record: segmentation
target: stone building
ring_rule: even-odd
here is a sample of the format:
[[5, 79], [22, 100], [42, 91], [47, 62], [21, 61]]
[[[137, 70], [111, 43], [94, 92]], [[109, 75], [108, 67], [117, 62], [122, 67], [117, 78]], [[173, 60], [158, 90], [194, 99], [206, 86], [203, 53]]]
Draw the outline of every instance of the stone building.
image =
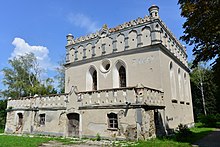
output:
[[7, 112], [7, 120], [5, 132], [10, 133], [20, 133], [83, 137], [93, 137], [98, 134], [104, 138], [131, 139], [144, 139], [167, 133], [171, 130], [175, 129], [180, 123], [191, 126], [194, 122], [193, 117], [192, 103], [189, 73], [186, 50], [175, 37], [159, 17], [159, 7], [154, 5], [149, 8], [150, 15], [130, 21], [113, 28], [108, 28], [106, 24], [99, 32], [75, 39], [71, 34], [67, 35], [65, 74], [65, 94], [51, 95], [42, 97], [38, 96], [13, 99], [8, 101]]

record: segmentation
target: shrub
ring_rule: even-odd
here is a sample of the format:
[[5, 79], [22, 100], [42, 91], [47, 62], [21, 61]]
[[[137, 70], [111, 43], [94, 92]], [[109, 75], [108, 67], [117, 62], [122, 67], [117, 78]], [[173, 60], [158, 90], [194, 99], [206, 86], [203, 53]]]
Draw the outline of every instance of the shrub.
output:
[[202, 126], [209, 127], [216, 127], [217, 126], [217, 122], [220, 121], [220, 114], [215, 114], [217, 115], [210, 114], [212, 115], [205, 115], [207, 116], [203, 115], [198, 116], [198, 121], [202, 123], [204, 125]]
[[176, 132], [176, 140], [179, 141], [188, 141], [190, 138], [192, 134], [192, 133], [188, 127], [187, 126], [187, 125], [180, 124], [178, 127], [178, 130]]
[[96, 136], [96, 140], [99, 141], [101, 140], [101, 137], [99, 133], [97, 133]]

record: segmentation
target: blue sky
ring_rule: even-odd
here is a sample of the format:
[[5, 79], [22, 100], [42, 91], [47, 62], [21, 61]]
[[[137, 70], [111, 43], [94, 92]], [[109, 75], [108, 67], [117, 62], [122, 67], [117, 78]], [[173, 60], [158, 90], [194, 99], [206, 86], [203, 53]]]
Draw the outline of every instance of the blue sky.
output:
[[[179, 4], [177, 5], [178, 0], [171, 0], [167, 1], [163, 0], [113, 0], [109, 1], [97, 0], [82, 0], [80, 1], [72, 0], [6, 0], [0, 2], [0, 49], [1, 53], [0, 60], [0, 70], [3, 68], [8, 66], [8, 59], [15, 56], [23, 54], [30, 51], [34, 52], [37, 57], [40, 64], [47, 72], [46, 76], [54, 76], [55, 74], [54, 69], [58, 63], [65, 55], [66, 35], [70, 33], [77, 37], [83, 36], [95, 31], [102, 27], [106, 23], [110, 28], [131, 20], [148, 15], [148, 8], [154, 4], [159, 6], [160, 10], [159, 14], [161, 18], [178, 39], [183, 33], [182, 24], [184, 23], [185, 19], [180, 16]], [[192, 60], [192, 48], [187, 46], [188, 56], [188, 60]], [[0, 84], [0, 89], [5, 89], [1, 82]], [[3, 76], [0, 72], [0, 80], [2, 80]]]

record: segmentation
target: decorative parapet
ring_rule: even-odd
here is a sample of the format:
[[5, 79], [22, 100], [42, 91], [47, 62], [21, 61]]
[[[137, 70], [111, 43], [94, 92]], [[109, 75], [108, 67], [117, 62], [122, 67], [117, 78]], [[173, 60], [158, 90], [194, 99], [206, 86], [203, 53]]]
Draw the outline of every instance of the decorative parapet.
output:
[[116, 88], [110, 89], [106, 89], [94, 91], [78, 92], [77, 95], [77, 101], [81, 103], [79, 108], [81, 109], [86, 108], [110, 108], [108, 107], [115, 108], [113, 107], [118, 108], [118, 106], [125, 107], [153, 107], [164, 108], [165, 106], [163, 96], [163, 92], [159, 90], [151, 88], [146, 87], [142, 85], [142, 88], [138, 85], [134, 87]]
[[144, 18], [140, 18], [140, 17], [136, 19], [117, 26], [113, 28], [109, 28], [105, 25], [98, 31], [83, 37], [76, 38], [76, 40], [72, 34], [67, 35], [66, 56], [66, 65], [75, 62], [82, 61], [100, 56], [104, 56], [118, 52], [123, 52], [127, 50], [135, 49], [156, 44], [163, 44], [166, 48], [168, 50], [179, 60], [188, 68], [187, 62], [187, 58], [186, 49], [175, 37], [159, 17], [158, 13], [159, 9], [157, 6], [153, 6], [149, 9], [151, 16], [145, 16]]
[[29, 109], [33, 110], [42, 109], [55, 109], [64, 108], [66, 107], [66, 103], [68, 94], [61, 94], [57, 95], [52, 95], [46, 96], [40, 97], [42, 96], [26, 97], [16, 99], [12, 99], [8, 100], [7, 109], [7, 110], [20, 109], [24, 109], [22, 110]]
[[[133, 20], [117, 26], [113, 28], [109, 28], [105, 26], [108, 26], [105, 24], [101, 30], [94, 33], [90, 34], [86, 36], [82, 36], [78, 38], [74, 39], [75, 38], [71, 35], [73, 34], [68, 34], [67, 37], [67, 46], [76, 44], [86, 41], [99, 37], [101, 37], [103, 29], [103, 28], [107, 30], [109, 34], [120, 31], [127, 29], [129, 29], [138, 25], [143, 24], [148, 22], [152, 22], [152, 19], [148, 16], [146, 16], [143, 18], [138, 17], [136, 20]], [[69, 40], [69, 36], [72, 36], [72, 41]]]
[[[80, 110], [84, 107], [90, 107], [95, 108], [93, 107], [102, 108], [108, 108], [110, 107], [119, 108], [140, 107], [151, 107], [160, 109], [165, 107], [164, 101], [163, 98], [163, 92], [160, 90], [155, 89], [143, 86], [144, 85], [138, 84], [138, 85], [134, 87], [130, 87], [118, 88], [98, 90], [97, 91], [73, 92], [76, 94], [77, 102], [77, 108], [78, 106]], [[46, 96], [40, 97], [42, 96], [26, 97], [15, 99], [8, 100], [7, 110], [9, 111], [16, 110], [34, 110], [34, 111], [42, 109], [66, 109], [66, 105], [69, 101], [68, 98], [70, 93], [68, 94], [52, 95]]]

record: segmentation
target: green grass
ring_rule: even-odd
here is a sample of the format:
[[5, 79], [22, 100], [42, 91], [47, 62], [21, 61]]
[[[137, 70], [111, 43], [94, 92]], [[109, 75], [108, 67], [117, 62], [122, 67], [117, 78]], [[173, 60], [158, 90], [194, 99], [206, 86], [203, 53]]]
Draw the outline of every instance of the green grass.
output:
[[137, 147], [146, 147], [144, 146], [153, 147], [190, 147], [192, 143], [196, 142], [197, 140], [201, 139], [207, 135], [211, 132], [215, 130], [215, 128], [209, 128], [203, 127], [201, 123], [197, 123], [195, 127], [194, 128], [190, 128], [190, 131], [193, 133], [183, 142], [181, 142], [177, 141], [175, 136], [170, 137], [166, 137], [154, 139], [147, 141], [139, 141]]
[[154, 140], [144, 141], [139, 141], [138, 145], [136, 146], [139, 147], [147, 147], [145, 146], [150, 147], [191, 147], [190, 143], [184, 143], [175, 141], [168, 139], [152, 139]]
[[[203, 127], [201, 123], [197, 123], [196, 126], [196, 127], [190, 129], [191, 133], [192, 132], [191, 136], [187, 138], [188, 139], [183, 142], [179, 142], [177, 141], [175, 136], [170, 137], [166, 137], [154, 139], [146, 141], [130, 142], [124, 142], [126, 141], [119, 142], [119, 144], [117, 145], [123, 144], [127, 144], [127, 146], [132, 146], [137, 143], [137, 147], [146, 147], [144, 146], [153, 147], [190, 147], [192, 143], [202, 138], [211, 132], [214, 131], [214, 128], [209, 128]], [[50, 137], [50, 138], [39, 136], [32, 137], [26, 136], [20, 136], [4, 135], [0, 135], [0, 147], [36, 147], [45, 142], [47, 142], [51, 140], [54, 140], [62, 143], [63, 144], [74, 144], [77, 142], [72, 139], [66, 138], [55, 138]], [[5, 130], [0, 128], [0, 133], [5, 132], [3, 131]]]
[[47, 142], [52, 139], [48, 138], [36, 137], [31, 137], [13, 136], [3, 135], [1, 136], [0, 137], [0, 147], [38, 147], [41, 143], [46, 142]]
[[196, 123], [195, 127], [190, 129], [191, 132], [192, 130], [192, 136], [190, 136], [190, 138], [189, 142], [192, 143], [204, 137], [210, 133], [211, 132], [215, 130], [215, 128], [211, 128], [203, 127], [201, 123]]
[[8, 135], [0, 135], [0, 147], [37, 147], [43, 143], [50, 141], [55, 141], [60, 142], [64, 145], [76, 144], [74, 143], [76, 143], [73, 139], [67, 138], [51, 137], [41, 136], [37, 136], [31, 137], [26, 135], [22, 136]]

